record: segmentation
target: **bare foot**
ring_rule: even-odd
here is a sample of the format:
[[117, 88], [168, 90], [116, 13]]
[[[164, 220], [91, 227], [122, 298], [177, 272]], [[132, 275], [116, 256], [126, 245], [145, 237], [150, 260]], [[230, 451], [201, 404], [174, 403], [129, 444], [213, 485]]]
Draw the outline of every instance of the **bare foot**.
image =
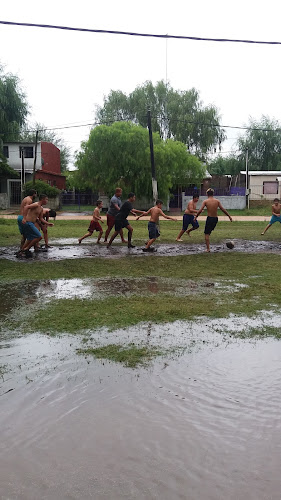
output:
[[81, 240], [79, 239], [78, 238], [78, 243], [81, 244]]
[[262, 232], [261, 235], [264, 235], [266, 233]]
[[176, 238], [176, 241], [180, 242], [184, 241], [183, 240], [179, 238], [180, 239]]
[[205, 252], [210, 253], [210, 249], [206, 249]]
[[128, 243], [128, 241], [124, 239], [123, 241], [122, 239], [122, 243]]

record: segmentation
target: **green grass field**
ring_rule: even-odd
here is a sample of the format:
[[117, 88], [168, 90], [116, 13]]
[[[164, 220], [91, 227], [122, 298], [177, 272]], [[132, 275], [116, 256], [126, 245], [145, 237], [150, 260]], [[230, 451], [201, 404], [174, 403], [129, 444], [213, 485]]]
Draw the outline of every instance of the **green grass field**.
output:
[[[235, 239], [258, 240], [262, 239], [276, 241], [281, 240], [281, 229], [279, 224], [276, 222], [262, 238], [260, 234], [268, 222], [226, 222], [219, 222], [215, 230], [211, 236], [211, 242], [214, 243], [228, 239]], [[81, 221], [76, 220], [70, 221], [66, 220], [60, 221], [56, 220], [54, 226], [49, 228], [49, 236], [50, 240], [60, 238], [78, 238], [86, 233], [89, 223], [87, 220]], [[5, 246], [18, 245], [20, 238], [16, 220], [0, 219], [0, 246]], [[178, 216], [178, 222], [170, 221], [162, 221], [160, 225], [161, 235], [160, 242], [167, 243], [174, 242], [181, 228], [182, 221], [182, 217]], [[142, 245], [143, 241], [147, 239], [147, 222], [141, 220], [137, 221], [133, 220], [131, 223], [134, 229], [133, 238], [136, 244]], [[190, 238], [186, 235], [183, 236], [183, 240], [198, 243], [204, 241], [204, 221], [199, 219], [200, 228], [192, 232]], [[102, 226], [105, 233], [106, 227], [106, 222]], [[96, 240], [94, 235], [91, 240]]]

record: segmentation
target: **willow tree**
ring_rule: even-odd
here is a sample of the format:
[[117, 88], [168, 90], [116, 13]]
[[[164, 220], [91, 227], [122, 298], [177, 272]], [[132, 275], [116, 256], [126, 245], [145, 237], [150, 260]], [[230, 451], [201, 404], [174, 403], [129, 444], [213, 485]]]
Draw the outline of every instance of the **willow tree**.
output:
[[28, 107], [25, 95], [20, 88], [18, 77], [9, 73], [5, 75], [3, 68], [0, 66], [0, 142], [14, 141], [19, 139], [20, 130], [25, 122], [28, 112]]
[[[91, 131], [88, 141], [82, 142], [82, 150], [77, 156], [76, 165], [78, 170], [76, 177], [77, 186], [89, 187], [95, 190], [103, 191], [107, 194], [112, 193], [117, 185], [123, 189], [125, 195], [132, 190], [137, 196], [152, 199], [150, 153], [148, 129], [130, 122], [117, 122], [110, 125], [101, 125], [96, 127]], [[188, 185], [200, 182], [205, 172], [204, 168], [198, 159], [189, 153], [185, 145], [172, 139], [165, 140], [161, 139], [160, 134], [155, 132], [153, 136], [156, 171], [159, 196], [165, 198], [169, 194], [169, 190], [177, 183]]]
[[112, 91], [105, 97], [103, 106], [97, 109], [97, 119], [100, 123], [107, 124], [121, 120], [129, 120], [144, 127], [147, 127], [147, 109], [151, 110], [152, 126], [153, 132], [158, 132], [162, 139], [172, 138], [185, 144], [189, 150], [200, 158], [205, 158], [208, 151], [215, 147], [220, 146], [225, 139], [225, 133], [221, 127], [217, 108], [213, 106], [203, 106], [198, 91], [193, 88], [189, 90], [181, 91], [175, 90], [170, 86], [161, 81], [154, 86], [150, 80], [135, 89], [128, 95], [120, 91]]

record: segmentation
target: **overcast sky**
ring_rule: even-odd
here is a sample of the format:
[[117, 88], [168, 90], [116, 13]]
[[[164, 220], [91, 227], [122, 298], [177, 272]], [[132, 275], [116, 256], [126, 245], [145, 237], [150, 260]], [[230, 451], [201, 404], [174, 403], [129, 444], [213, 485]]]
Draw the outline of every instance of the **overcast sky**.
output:
[[[247, 125], [250, 116], [259, 120], [263, 114], [281, 121], [280, 78], [281, 45], [266, 45], [180, 40], [172, 40], [77, 32], [49, 29], [0, 25], [1, 64], [5, 66], [5, 71], [18, 75], [30, 106], [30, 122], [40, 122], [49, 127], [55, 127], [93, 123], [96, 105], [102, 105], [103, 99], [112, 89], [129, 93], [148, 79], [154, 83], [167, 77], [171, 86], [177, 90], [197, 89], [204, 105], [212, 104], [218, 108], [222, 125]], [[33, 0], [11, 0], [1, 3], [0, 21], [8, 21], [60, 25], [82, 28], [202, 37], [277, 41], [281, 41], [280, 26], [281, 3], [276, 0], [238, 0], [234, 1], [220, 0], [176, 0], [172, 1], [144, 0], [137, 2], [130, 0], [79, 0], [50, 0], [44, 3]], [[80, 142], [88, 138], [90, 127], [79, 127], [58, 131], [72, 151], [79, 150]], [[238, 131], [227, 129], [228, 140], [223, 151], [230, 151]]]

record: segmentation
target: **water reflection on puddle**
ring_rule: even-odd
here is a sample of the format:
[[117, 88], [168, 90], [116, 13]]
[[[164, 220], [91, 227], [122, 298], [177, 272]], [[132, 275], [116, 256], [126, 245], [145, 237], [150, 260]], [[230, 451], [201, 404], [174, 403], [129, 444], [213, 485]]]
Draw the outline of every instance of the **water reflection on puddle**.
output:
[[281, 403], [280, 396], [281, 372], [281, 343], [275, 340], [249, 342], [224, 338], [214, 330], [215, 322], [203, 321], [190, 323], [178, 322], [166, 325], [141, 325], [123, 332], [123, 341], [133, 336], [151, 343], [176, 346], [180, 337], [189, 348], [179, 357], [173, 355], [155, 360], [149, 369], [128, 370], [116, 364], [75, 355], [81, 339], [68, 336], [57, 338], [35, 335], [12, 340], [0, 352], [0, 365], [9, 364], [10, 370], [0, 379], [1, 411], [0, 416], [1, 438], [0, 456], [1, 460], [0, 479], [2, 498], [27, 500], [35, 498], [54, 499], [165, 499], [211, 500], [262, 499], [280, 500]]
[[46, 280], [30, 280], [22, 281], [19, 287], [18, 281], [16, 286], [12, 283], [0, 286], [0, 315], [9, 313], [14, 307], [19, 305], [34, 302], [34, 300], [44, 299], [44, 302], [54, 299], [93, 298], [100, 299], [108, 296], [117, 295], [128, 296], [134, 294], [142, 294], [172, 293], [182, 297], [194, 293], [214, 293], [222, 290], [232, 292], [238, 291], [242, 287], [247, 286], [230, 280], [218, 282], [204, 280], [200, 281], [185, 280], [166, 278], [151, 277], [135, 279], [131, 278], [117, 278], [81, 279], [68, 279]]

